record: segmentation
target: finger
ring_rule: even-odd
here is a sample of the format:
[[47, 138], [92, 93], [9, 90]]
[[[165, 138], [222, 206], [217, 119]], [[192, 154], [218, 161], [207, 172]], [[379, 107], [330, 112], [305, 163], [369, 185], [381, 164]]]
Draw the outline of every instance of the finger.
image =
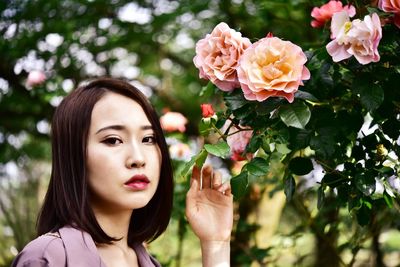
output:
[[231, 193], [231, 186], [229, 181], [228, 181], [224, 183], [216, 190], [226, 195], [230, 195]]
[[211, 166], [209, 165], [207, 165], [203, 167], [201, 174], [202, 179], [200, 180], [202, 181], [201, 186], [202, 190], [204, 188], [211, 188], [211, 180], [213, 170]]
[[216, 171], [215, 171], [213, 175], [212, 188], [214, 188], [214, 189], [219, 187], [222, 183], [222, 176], [220, 172]]
[[189, 190], [190, 192], [194, 191], [195, 192], [198, 190], [200, 190], [200, 185], [198, 181], [199, 180], [193, 179]]
[[191, 186], [196, 179], [197, 183], [198, 187], [200, 184], [200, 170], [195, 164], [192, 171], [192, 174], [190, 184], [191, 184]]
[[198, 181], [195, 179], [193, 179], [191, 186], [186, 196], [186, 206], [185, 213], [188, 220], [193, 213], [193, 212], [196, 208], [196, 202], [195, 197], [200, 187]]

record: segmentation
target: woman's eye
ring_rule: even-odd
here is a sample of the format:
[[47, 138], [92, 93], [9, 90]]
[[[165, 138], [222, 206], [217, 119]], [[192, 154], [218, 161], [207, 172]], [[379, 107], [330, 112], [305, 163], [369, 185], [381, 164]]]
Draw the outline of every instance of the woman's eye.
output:
[[143, 138], [143, 143], [148, 143], [152, 144], [156, 143], [156, 141], [155, 136], [147, 136]]
[[114, 137], [110, 137], [106, 139], [102, 142], [109, 145], [115, 145], [120, 144], [123, 142], [118, 138]]

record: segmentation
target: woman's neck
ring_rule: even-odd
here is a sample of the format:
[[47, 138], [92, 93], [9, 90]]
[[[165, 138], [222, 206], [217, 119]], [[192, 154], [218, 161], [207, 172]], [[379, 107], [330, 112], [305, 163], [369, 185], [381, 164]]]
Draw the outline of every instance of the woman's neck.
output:
[[120, 240], [112, 242], [122, 249], [128, 249], [128, 234], [129, 226], [132, 214], [132, 211], [116, 212], [108, 212], [100, 211], [95, 209], [94, 211], [96, 219], [103, 230], [108, 236], [115, 238]]

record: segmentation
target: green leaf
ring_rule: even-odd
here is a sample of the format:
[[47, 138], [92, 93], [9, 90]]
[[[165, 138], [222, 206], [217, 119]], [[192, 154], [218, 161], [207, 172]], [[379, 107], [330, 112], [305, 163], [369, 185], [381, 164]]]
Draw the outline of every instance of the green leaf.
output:
[[285, 100], [281, 98], [269, 98], [268, 100], [261, 102], [257, 102], [256, 105], [256, 112], [258, 115], [265, 116], [265, 115], [269, 116], [271, 112], [282, 105], [287, 100]]
[[310, 147], [315, 151], [317, 156], [320, 156], [324, 158], [328, 158], [332, 156], [336, 150], [336, 146], [337, 144], [335, 141], [335, 135], [331, 134], [321, 134], [319, 135], [310, 137]]
[[243, 172], [238, 175], [232, 178], [231, 177], [230, 184], [231, 182], [232, 193], [236, 199], [238, 199], [242, 197], [246, 192], [246, 190], [248, 186], [248, 174], [247, 172]]
[[388, 177], [394, 175], [395, 171], [395, 170], [389, 167], [384, 166], [379, 169], [377, 171], [384, 175], [386, 177]]
[[361, 104], [369, 111], [373, 111], [379, 107], [382, 103], [384, 99], [384, 92], [383, 90], [379, 85], [375, 84], [371, 84], [369, 85], [361, 88], [360, 93]]
[[354, 197], [350, 195], [350, 197], [348, 201], [348, 210], [350, 211], [355, 210], [359, 210], [362, 206], [362, 202], [361, 198], [357, 195], [354, 196]]
[[385, 191], [383, 195], [383, 197], [385, 201], [385, 202], [389, 208], [392, 208], [393, 206], [393, 198]]
[[368, 210], [368, 207], [364, 205], [362, 205], [360, 209], [356, 211], [357, 222], [358, 220], [359, 225], [364, 226], [368, 225], [370, 223], [371, 217], [371, 212], [369, 208]]
[[321, 185], [318, 189], [318, 193], [317, 206], [318, 210], [321, 209], [324, 203], [325, 199], [324, 187], [322, 186]]
[[247, 104], [233, 111], [233, 115], [236, 116], [234, 117], [240, 120], [245, 119], [249, 117], [254, 117], [254, 111], [251, 107], [251, 106]]
[[195, 163], [198, 156], [201, 152], [199, 154], [195, 155], [191, 158], [189, 162], [186, 163], [184, 167], [181, 171], [182, 172], [178, 173], [177, 177], [182, 179], [186, 179], [187, 175], [188, 175], [190, 170], [193, 166]]
[[215, 121], [215, 126], [219, 129], [221, 129], [225, 124], [227, 120], [223, 115], [223, 113], [221, 112], [217, 112], [218, 119], [216, 123]]
[[256, 176], [265, 176], [269, 169], [269, 163], [265, 159], [260, 157], [256, 157], [250, 162], [246, 165], [247, 170], [249, 173], [250, 174]]
[[244, 97], [241, 90], [234, 90], [233, 92], [229, 94], [224, 96], [225, 101], [227, 105], [231, 110], [235, 110], [240, 108], [247, 104], [248, 102]]
[[187, 175], [189, 174], [190, 170], [193, 166], [195, 164], [201, 169], [208, 155], [207, 151], [205, 149], [201, 149], [200, 152], [192, 157], [189, 162], [186, 163], [180, 172], [181, 173], [178, 173], [177, 177], [184, 179], [186, 179]]
[[321, 181], [321, 183], [328, 186], [332, 188], [339, 187], [337, 186], [341, 185], [344, 180], [343, 177], [341, 177], [339, 173], [334, 171], [335, 172], [327, 173], [326, 173]]
[[284, 192], [286, 196], [287, 200], [287, 202], [290, 202], [293, 196], [295, 191], [296, 183], [293, 177], [293, 176], [289, 175], [291, 176], [286, 177], [284, 181]]
[[312, 171], [313, 170], [313, 166], [312, 162], [310, 158], [297, 157], [292, 159], [291, 160], [289, 164], [289, 168], [294, 174], [299, 175], [305, 175]]
[[209, 123], [205, 123], [204, 120], [200, 120], [198, 127], [199, 128], [199, 132], [202, 136], [206, 136], [210, 133], [211, 127], [211, 122]]
[[211, 97], [211, 96], [214, 92], [215, 87], [213, 83], [212, 82], [208, 82], [207, 86], [202, 87], [202, 88], [199, 94], [200, 97], [208, 98]]
[[364, 195], [369, 196], [374, 193], [376, 188], [376, 184], [375, 177], [372, 172], [368, 172], [368, 171], [365, 173], [357, 173], [354, 178], [354, 181], [356, 186]]
[[263, 142], [263, 140], [261, 136], [257, 135], [253, 135], [246, 149], [246, 152], [253, 153], [254, 153], [262, 146]]
[[209, 153], [222, 158], [226, 158], [229, 153], [230, 149], [229, 145], [224, 141], [221, 141], [216, 144], [205, 144], [204, 147]]
[[301, 129], [304, 129], [306, 125], [309, 121], [311, 116], [311, 113], [308, 107], [305, 103], [299, 101], [297, 102], [292, 103], [294, 104], [289, 104], [281, 107], [279, 111], [279, 115], [282, 121], [288, 126], [290, 126]]
[[208, 152], [204, 149], [202, 149], [197, 155], [195, 162], [196, 165], [200, 170], [204, 164], [204, 162], [205, 162], [208, 155]]
[[276, 144], [275, 146], [277, 151], [282, 154], [285, 155], [291, 152], [291, 151], [287, 146], [287, 144]]
[[298, 99], [308, 100], [316, 102], [319, 101], [316, 97], [311, 94], [311, 93], [299, 90], [295, 93], [295, 98]]

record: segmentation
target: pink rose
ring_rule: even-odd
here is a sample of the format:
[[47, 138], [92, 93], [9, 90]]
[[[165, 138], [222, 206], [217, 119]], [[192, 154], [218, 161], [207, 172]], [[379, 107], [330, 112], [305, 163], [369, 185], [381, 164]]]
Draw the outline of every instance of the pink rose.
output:
[[185, 132], [186, 128], [185, 125], [188, 121], [187, 120], [181, 113], [175, 112], [168, 112], [161, 116], [160, 119], [161, 127], [167, 132], [175, 132], [173, 131]]
[[288, 41], [284, 41], [276, 37], [266, 37], [255, 43], [245, 51], [240, 59], [239, 66], [237, 70], [239, 80], [244, 96], [247, 100], [252, 100], [263, 101], [270, 97], [285, 97], [289, 102], [293, 102], [295, 93], [300, 85], [303, 85], [302, 80], [308, 80], [310, 77], [310, 72], [304, 65], [307, 60], [305, 55], [300, 47]]
[[400, 1], [396, 0], [379, 0], [378, 7], [382, 10], [386, 12], [395, 13], [400, 13]]
[[335, 1], [333, 0], [323, 5], [320, 8], [316, 7], [314, 7], [311, 13], [311, 16], [316, 19], [311, 22], [311, 26], [315, 28], [322, 27], [325, 23], [331, 19], [334, 13], [342, 11], [346, 11], [350, 17], [353, 17], [356, 13], [355, 7], [351, 5], [347, 5], [343, 7], [343, 5], [341, 1]]
[[46, 80], [46, 76], [45, 75], [42, 71], [35, 70], [30, 72], [29, 73], [26, 83], [27, 86], [30, 87], [36, 86], [41, 84]]
[[200, 71], [199, 76], [210, 81], [223, 91], [230, 91], [239, 86], [236, 69], [240, 57], [245, 49], [251, 45], [251, 43], [248, 38], [242, 38], [241, 33], [229, 28], [229, 26], [225, 23], [219, 23], [210, 34], [207, 34], [205, 38], [198, 41], [196, 45], [196, 55], [193, 60], [195, 65]]
[[398, 0], [379, 0], [378, 7], [382, 10], [386, 12], [394, 13], [394, 22], [396, 26], [400, 28], [400, 1]]
[[228, 135], [227, 140], [227, 142], [230, 148], [231, 154], [231, 159], [236, 160], [241, 160], [245, 159], [242, 155], [246, 148], [252, 136], [253, 132], [250, 128], [243, 128], [247, 130], [237, 132], [239, 131], [237, 127], [232, 126], [229, 131]]
[[334, 39], [326, 46], [328, 53], [332, 56], [333, 61], [337, 62], [354, 56], [358, 62], [364, 65], [372, 62], [376, 62], [380, 60], [380, 56], [377, 49], [381, 38], [382, 38], [382, 31], [379, 16], [374, 12], [371, 17], [370, 15], [365, 16], [363, 21], [357, 19], [351, 22], [347, 13], [345, 12], [340, 12], [333, 15], [331, 27], [331, 37]]

